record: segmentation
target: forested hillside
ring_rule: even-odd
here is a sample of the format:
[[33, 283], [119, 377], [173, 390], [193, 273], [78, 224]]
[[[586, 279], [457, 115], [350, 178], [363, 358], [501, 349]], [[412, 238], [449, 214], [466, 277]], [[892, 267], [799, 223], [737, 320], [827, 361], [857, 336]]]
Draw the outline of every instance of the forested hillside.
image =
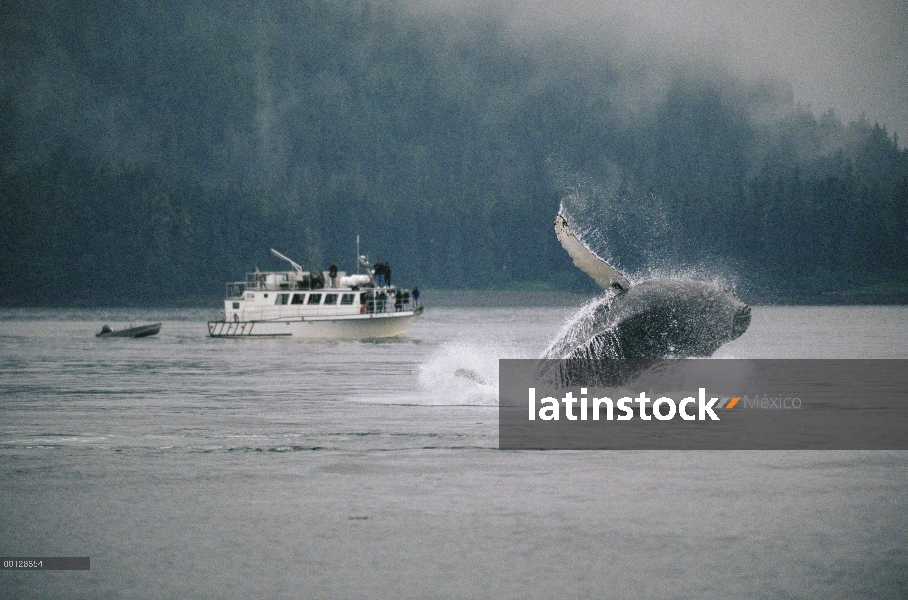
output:
[[493, 20], [459, 21], [413, 16], [396, 4], [361, 0], [216, 3], [210, 0], [95, 2], [40, 1], [4, 3], [0, 9], [0, 303], [8, 305], [202, 302], [219, 296], [225, 283], [253, 269], [281, 266], [267, 251], [272, 246], [309, 267], [353, 269], [355, 235], [362, 235], [363, 251], [391, 262], [397, 282], [440, 288], [593, 289], [555, 241], [551, 221], [563, 201], [596, 250], [635, 274], [684, 270], [721, 278], [753, 293], [908, 291], [908, 156], [894, 134], [865, 119], [850, 123], [796, 105], [783, 82], [750, 82], [686, 64], [654, 77], [646, 62], [616, 61], [556, 38], [514, 41]]

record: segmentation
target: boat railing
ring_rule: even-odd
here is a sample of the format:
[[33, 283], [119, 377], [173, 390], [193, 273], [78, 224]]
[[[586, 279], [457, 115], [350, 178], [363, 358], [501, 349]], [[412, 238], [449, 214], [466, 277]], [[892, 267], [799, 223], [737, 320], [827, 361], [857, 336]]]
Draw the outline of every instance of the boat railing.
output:
[[247, 288], [246, 286], [246, 282], [231, 282], [226, 284], [226, 290], [225, 299], [241, 299], [243, 296]]
[[330, 286], [318, 282], [312, 283], [308, 281], [284, 281], [275, 283], [263, 281], [247, 281], [243, 282], [232, 282], [227, 284], [226, 299], [241, 299], [246, 291], [262, 291], [266, 292], [277, 291], [307, 291], [328, 289]]
[[323, 273], [315, 272], [304, 272], [300, 273], [290, 272], [255, 272], [247, 274], [246, 281], [242, 282], [245, 290], [270, 291], [285, 291], [319, 289], [330, 287], [337, 287], [338, 280], [333, 281]]
[[367, 314], [376, 314], [402, 312], [415, 310], [418, 306], [417, 302], [410, 297], [397, 301], [393, 295], [385, 299], [375, 297], [371, 298], [367, 297], [362, 304], [362, 311]]
[[245, 281], [231, 282], [226, 284], [226, 299], [241, 299], [246, 291], [286, 291], [320, 289], [325, 286], [316, 283], [314, 284], [308, 279], [302, 281], [290, 279], [266, 278], [264, 274], [250, 273]]
[[298, 281], [295, 273], [287, 272], [255, 272], [246, 274], [245, 290], [274, 291], [296, 289], [300, 289], [302, 282]]

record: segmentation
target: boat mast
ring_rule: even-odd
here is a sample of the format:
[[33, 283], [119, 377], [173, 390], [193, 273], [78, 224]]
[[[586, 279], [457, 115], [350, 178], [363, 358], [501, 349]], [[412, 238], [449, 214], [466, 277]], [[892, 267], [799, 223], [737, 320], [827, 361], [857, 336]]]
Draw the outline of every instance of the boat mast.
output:
[[360, 274], [360, 236], [358, 233], [356, 236], [356, 260], [355, 262], [357, 266], [357, 274]]

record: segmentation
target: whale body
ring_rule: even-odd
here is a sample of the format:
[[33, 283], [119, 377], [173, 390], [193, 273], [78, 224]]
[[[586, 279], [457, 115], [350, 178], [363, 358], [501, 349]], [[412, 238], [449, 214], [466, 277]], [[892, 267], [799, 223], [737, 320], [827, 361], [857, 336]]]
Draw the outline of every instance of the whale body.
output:
[[[710, 357], [720, 346], [741, 336], [747, 329], [751, 320], [751, 308], [733, 295], [710, 283], [694, 280], [672, 279], [655, 279], [633, 284], [620, 272], [590, 251], [571, 231], [564, 218], [559, 214], [555, 224], [556, 234], [579, 268], [591, 276], [603, 287], [617, 293], [605, 297], [587, 306], [566, 331], [549, 346], [542, 359], [566, 359], [565, 364], [557, 363], [561, 384], [577, 382], [595, 385], [618, 385], [667, 358]], [[627, 359], [623, 363], [607, 364], [607, 359]]]
[[750, 325], [751, 308], [731, 295], [708, 283], [690, 280], [657, 279], [640, 283], [621, 293], [601, 300], [586, 311], [569, 330], [551, 345], [543, 358], [637, 359], [652, 358], [709, 357], [723, 344], [742, 335]]

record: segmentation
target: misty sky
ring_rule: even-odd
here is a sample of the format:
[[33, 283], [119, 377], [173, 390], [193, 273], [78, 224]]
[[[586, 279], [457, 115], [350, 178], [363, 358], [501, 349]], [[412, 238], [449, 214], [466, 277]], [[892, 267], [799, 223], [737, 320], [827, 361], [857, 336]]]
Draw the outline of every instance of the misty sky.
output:
[[644, 56], [655, 65], [684, 61], [707, 66], [722, 65], [743, 76], [783, 78], [791, 84], [797, 103], [809, 105], [817, 117], [831, 107], [845, 121], [855, 120], [865, 111], [868, 121], [878, 121], [899, 135], [901, 146], [908, 140], [908, 0], [789, 0], [738, 2], [711, 0], [582, 0], [578, 1], [526, 0], [412, 0], [411, 6], [418, 10], [450, 10], [450, 6], [505, 18], [516, 35], [530, 40], [541, 31], [556, 31], [577, 42], [602, 49], [616, 56]]

